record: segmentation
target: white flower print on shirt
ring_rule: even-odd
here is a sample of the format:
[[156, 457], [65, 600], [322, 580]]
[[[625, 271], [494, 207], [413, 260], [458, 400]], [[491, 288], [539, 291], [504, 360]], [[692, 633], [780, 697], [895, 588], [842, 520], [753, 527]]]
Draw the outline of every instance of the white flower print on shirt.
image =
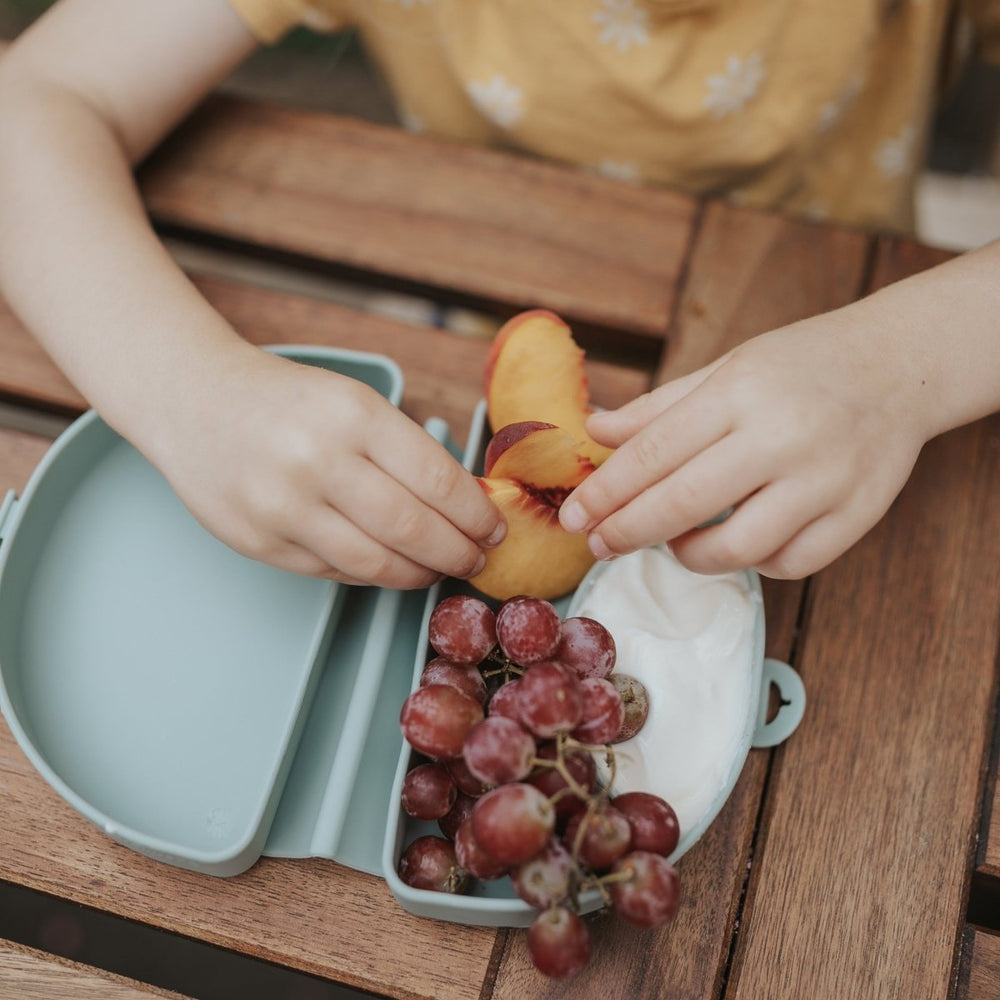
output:
[[503, 128], [509, 128], [518, 122], [523, 116], [523, 90], [511, 83], [502, 74], [496, 74], [486, 81], [472, 81], [467, 84], [466, 90], [473, 103], [483, 116]]
[[897, 136], [883, 141], [878, 147], [875, 153], [875, 161], [880, 171], [884, 177], [892, 179], [900, 177], [907, 171], [913, 155], [916, 136], [916, 131], [912, 125], [905, 125]]
[[834, 99], [823, 104], [820, 108], [817, 124], [817, 129], [821, 132], [828, 131], [842, 116], [863, 90], [865, 83], [865, 77], [863, 73], [858, 73]]
[[706, 79], [707, 93], [704, 99], [704, 105], [717, 117], [739, 113], [747, 103], [757, 95], [761, 84], [766, 76], [761, 52], [753, 52], [744, 59], [736, 55], [732, 55], [727, 59], [724, 73], [709, 75]]
[[643, 7], [637, 5], [636, 0], [602, 0], [602, 9], [595, 11], [591, 19], [599, 27], [598, 42], [603, 45], [614, 45], [619, 52], [626, 52], [634, 45], [645, 45], [649, 42], [648, 21], [648, 11]]

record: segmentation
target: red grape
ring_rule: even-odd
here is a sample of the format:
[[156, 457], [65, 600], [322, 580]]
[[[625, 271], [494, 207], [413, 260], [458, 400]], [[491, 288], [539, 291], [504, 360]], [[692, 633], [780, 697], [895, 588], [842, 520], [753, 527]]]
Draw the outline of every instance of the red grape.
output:
[[533, 859], [515, 868], [511, 873], [512, 884], [518, 897], [531, 906], [540, 909], [563, 902], [569, 894], [573, 862], [568, 850], [556, 839], [550, 839], [541, 852]]
[[486, 684], [477, 666], [457, 663], [440, 656], [429, 661], [423, 669], [420, 680], [420, 686], [426, 686], [430, 684], [444, 684], [452, 686], [473, 698], [482, 705], [486, 703], [487, 691]]
[[634, 791], [615, 796], [613, 806], [623, 813], [632, 831], [632, 848], [668, 856], [675, 850], [679, 840], [679, 822], [675, 811], [672, 806], [660, 797], [646, 792]]
[[491, 785], [481, 781], [470, 772], [463, 757], [457, 757], [444, 762], [444, 766], [452, 778], [459, 791], [472, 798], [478, 798], [490, 789]]
[[472, 797], [459, 792], [454, 805], [450, 811], [438, 821], [438, 826], [442, 833], [450, 840], [454, 840], [462, 823], [471, 816], [476, 799]]
[[616, 688], [621, 698], [624, 708], [624, 721], [621, 728], [611, 743], [620, 743], [635, 736], [642, 728], [647, 719], [649, 711], [649, 697], [645, 686], [637, 679], [626, 674], [613, 673], [608, 679]]
[[472, 596], [458, 594], [446, 598], [437, 604], [430, 617], [428, 629], [428, 638], [431, 645], [438, 654], [456, 663], [477, 664], [487, 656], [496, 643], [496, 629], [494, 612], [486, 603]]
[[607, 678], [613, 670], [616, 660], [616, 647], [612, 636], [605, 626], [592, 618], [576, 617], [566, 619], [562, 622], [559, 643], [552, 658], [569, 668], [582, 678], [592, 677]]
[[402, 881], [413, 888], [455, 893], [463, 892], [469, 876], [459, 865], [453, 844], [443, 838], [429, 835], [418, 838], [407, 847], [399, 862], [398, 873]]
[[639, 927], [652, 927], [666, 923], [675, 915], [679, 901], [679, 879], [675, 868], [661, 855], [643, 851], [632, 851], [617, 861], [611, 870], [614, 874], [631, 872], [632, 876], [628, 881], [614, 882], [609, 886], [613, 909], [628, 922]]
[[497, 639], [504, 654], [515, 663], [525, 666], [547, 659], [553, 654], [559, 642], [561, 626], [560, 616], [552, 604], [540, 599], [520, 596], [511, 598], [502, 605], [497, 613], [496, 622]]
[[570, 734], [581, 742], [593, 744], [608, 744], [617, 736], [624, 722], [625, 712], [622, 700], [613, 684], [602, 678], [590, 677], [579, 681], [582, 698], [582, 715], [580, 721]]
[[530, 667], [520, 679], [518, 690], [518, 708], [522, 722], [532, 733], [544, 739], [553, 737], [560, 732], [569, 732], [579, 723], [583, 709], [579, 681], [572, 673], [553, 661], [543, 661]]
[[532, 785], [521, 783], [500, 785], [476, 801], [472, 814], [474, 836], [482, 848], [499, 861], [511, 866], [522, 864], [540, 852], [553, 832], [555, 821], [555, 811], [548, 799]]
[[537, 916], [527, 931], [526, 941], [530, 957], [535, 967], [545, 975], [555, 978], [567, 978], [575, 975], [584, 968], [589, 960], [591, 948], [589, 933], [580, 917], [565, 907], [557, 906], [543, 911]]
[[409, 695], [403, 704], [400, 715], [400, 724], [403, 735], [409, 744], [428, 757], [442, 759], [457, 757], [461, 752], [464, 739], [470, 729], [484, 718], [482, 706], [472, 698], [449, 685], [431, 684], [417, 689]]
[[497, 861], [480, 846], [475, 838], [470, 814], [459, 827], [454, 838], [456, 856], [461, 867], [475, 877], [484, 880], [497, 879], [507, 874], [509, 870], [508, 866]]
[[570, 818], [563, 839], [570, 852], [589, 868], [599, 872], [609, 868], [630, 849], [631, 830], [625, 816], [612, 806], [608, 806], [596, 812], [578, 812]]
[[402, 786], [401, 801], [406, 814], [424, 820], [434, 820], [439, 819], [449, 812], [453, 805], [457, 796], [457, 788], [449, 772], [438, 763], [424, 763], [410, 770], [406, 775]]
[[472, 775], [491, 785], [499, 785], [520, 780], [528, 775], [531, 770], [536, 748], [534, 739], [517, 721], [501, 716], [487, 717], [471, 729], [464, 740], [463, 757]]
[[513, 679], [501, 685], [494, 693], [487, 704], [487, 716], [504, 716], [520, 722], [520, 715], [517, 702], [517, 692], [520, 683], [519, 679]]

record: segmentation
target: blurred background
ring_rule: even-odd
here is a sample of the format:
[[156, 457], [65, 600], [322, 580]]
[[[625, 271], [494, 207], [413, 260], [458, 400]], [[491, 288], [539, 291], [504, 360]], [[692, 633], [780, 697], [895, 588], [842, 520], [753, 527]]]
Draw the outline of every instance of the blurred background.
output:
[[[971, 59], [942, 96], [917, 194], [918, 238], [929, 244], [955, 250], [971, 249], [1000, 236], [1000, 68]], [[228, 92], [272, 100], [304, 108], [356, 115], [379, 123], [396, 124], [396, 116], [389, 92], [350, 33], [323, 36], [297, 30], [277, 45], [260, 51], [228, 79], [222, 88]], [[53, 0], [0, 0], [0, 40], [11, 39], [49, 5]]]

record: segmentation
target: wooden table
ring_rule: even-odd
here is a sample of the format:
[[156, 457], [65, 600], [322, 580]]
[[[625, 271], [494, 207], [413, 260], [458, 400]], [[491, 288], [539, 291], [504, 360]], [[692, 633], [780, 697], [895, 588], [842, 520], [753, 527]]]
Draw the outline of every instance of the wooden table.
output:
[[[1000, 998], [1000, 801], [995, 801], [1000, 510], [1000, 419], [991, 418], [932, 441], [884, 521], [840, 560], [804, 583], [765, 583], [768, 654], [792, 662], [805, 681], [809, 704], [800, 730], [775, 751], [752, 751], [735, 792], [707, 834], [680, 864], [684, 899], [672, 926], [644, 934], [607, 919], [594, 924], [595, 954], [587, 971], [568, 984], [545, 981], [530, 967], [521, 932], [457, 926], [413, 917], [398, 907], [382, 880], [321, 860], [265, 860], [228, 881], [170, 868], [116, 845], [74, 812], [37, 776], [5, 727], [0, 728], [0, 878], [18, 898], [66, 901], [123, 930], [203, 948], [208, 964], [245, 957], [311, 976], [310, 990], [333, 984], [395, 998], [524, 1000], [528, 998], [874, 998]], [[763, 330], [828, 309], [945, 259], [944, 253], [913, 244], [646, 190], [495, 152], [448, 146], [361, 122], [229, 100], [210, 102], [141, 172], [150, 215], [164, 233], [236, 253], [257, 276], [276, 266], [317, 281], [346, 277], [484, 311], [499, 318], [535, 304], [561, 312], [587, 347], [595, 401], [613, 406]], [[478, 396], [486, 343], [251, 282], [194, 274], [201, 291], [253, 342], [322, 342], [391, 354], [406, 374], [405, 410], [417, 419], [442, 415], [462, 438]], [[30, 430], [36, 413], [73, 415], [85, 404], [9, 313], [0, 309], [0, 396], [29, 430], [0, 429], [0, 488], [21, 488], [49, 441]], [[225, 996], [168, 968], [150, 976], [124, 955], [103, 955], [104, 971], [31, 949], [30, 927], [21, 938], [0, 947], [0, 997], [158, 995], [168, 988], [198, 996]], [[14, 938], [17, 921], [7, 914], [2, 931]]]

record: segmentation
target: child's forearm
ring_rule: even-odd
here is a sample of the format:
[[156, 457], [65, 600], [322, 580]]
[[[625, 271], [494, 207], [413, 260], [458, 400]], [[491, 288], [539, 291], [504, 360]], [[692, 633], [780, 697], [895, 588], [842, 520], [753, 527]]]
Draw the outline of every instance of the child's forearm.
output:
[[1000, 242], [996, 242], [880, 290], [849, 309], [858, 309], [872, 335], [878, 337], [880, 326], [887, 335], [885, 365], [897, 367], [922, 421], [925, 440], [1000, 409]]
[[[58, 5], [0, 57], [0, 127], [4, 148], [0, 161], [0, 292], [79, 389], [119, 429], [148, 441], [170, 400], [197, 390], [197, 376], [218, 352], [246, 348], [180, 272], [151, 230], [133, 181], [131, 168], [216, 80], [251, 50], [253, 42], [226, 5], [193, 0], [139, 9], [119, 0], [80, 1]], [[164, 39], [163, 48], [129, 54], [129, 32], [135, 47], [149, 34]], [[102, 27], [90, 23], [95, 17], [109, 19]]]
[[190, 376], [194, 360], [233, 341], [236, 337], [204, 302], [171, 261], [147, 223], [123, 153], [110, 129], [71, 96], [37, 94], [21, 109], [5, 111], [0, 120], [6, 148], [0, 163], [0, 288], [10, 304], [80, 390], [114, 424], [157, 423], [159, 406]]

